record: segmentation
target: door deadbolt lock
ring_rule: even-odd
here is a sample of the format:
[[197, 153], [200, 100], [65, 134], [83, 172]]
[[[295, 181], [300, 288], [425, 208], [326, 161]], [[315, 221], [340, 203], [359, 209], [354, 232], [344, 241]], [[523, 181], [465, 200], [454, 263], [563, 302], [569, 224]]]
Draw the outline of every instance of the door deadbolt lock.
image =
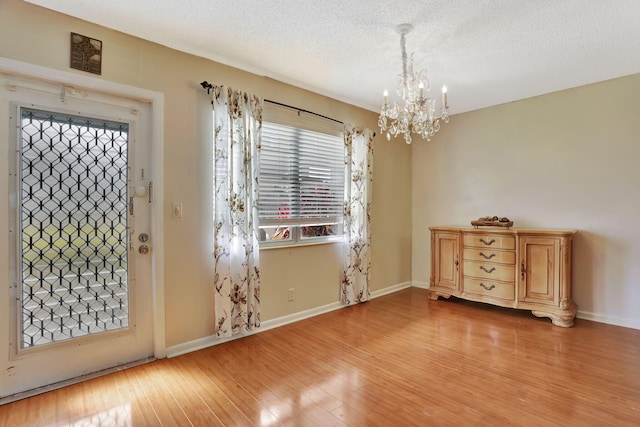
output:
[[147, 254], [149, 251], [149, 246], [145, 244], [141, 245], [140, 245], [138, 250], [140, 254]]
[[149, 239], [149, 235], [146, 233], [141, 233], [138, 238], [140, 242], [147, 242]]

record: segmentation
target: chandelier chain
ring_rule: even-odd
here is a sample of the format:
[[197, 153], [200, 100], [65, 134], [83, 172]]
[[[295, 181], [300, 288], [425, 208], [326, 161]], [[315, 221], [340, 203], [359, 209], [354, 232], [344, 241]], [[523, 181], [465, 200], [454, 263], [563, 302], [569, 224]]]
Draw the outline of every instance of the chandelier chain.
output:
[[406, 41], [406, 31], [402, 31], [401, 34], [401, 56], [403, 67], [402, 79], [405, 85], [407, 84], [407, 62]]

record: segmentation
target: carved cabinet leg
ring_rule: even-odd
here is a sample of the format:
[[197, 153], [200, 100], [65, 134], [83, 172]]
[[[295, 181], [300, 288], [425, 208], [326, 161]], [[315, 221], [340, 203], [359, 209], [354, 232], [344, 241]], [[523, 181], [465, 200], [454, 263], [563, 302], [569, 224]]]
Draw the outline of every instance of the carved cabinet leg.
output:
[[427, 290], [427, 295], [430, 300], [436, 300], [440, 297], [442, 297], [446, 299], [449, 299], [451, 295], [447, 293], [443, 293], [435, 290]]
[[574, 323], [575, 314], [566, 313], [568, 314], [551, 313], [540, 311], [532, 310], [532, 314], [538, 317], [547, 317], [551, 319], [553, 325], [563, 327], [572, 327]]

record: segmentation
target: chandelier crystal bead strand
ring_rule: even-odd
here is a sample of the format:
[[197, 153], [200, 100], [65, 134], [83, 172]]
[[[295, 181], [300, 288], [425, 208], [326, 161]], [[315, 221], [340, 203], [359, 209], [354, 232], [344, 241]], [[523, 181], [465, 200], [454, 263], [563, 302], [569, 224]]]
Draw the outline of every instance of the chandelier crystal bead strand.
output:
[[440, 130], [440, 119], [445, 123], [449, 122], [447, 99], [447, 89], [444, 84], [442, 88], [441, 111], [439, 116], [435, 116], [436, 106], [436, 100], [425, 96], [425, 92], [430, 92], [430, 87], [425, 68], [415, 73], [413, 67], [413, 52], [408, 58], [406, 50], [406, 35], [413, 30], [413, 26], [409, 24], [401, 24], [395, 27], [400, 36], [402, 61], [402, 73], [399, 77], [398, 87], [396, 93], [401, 97], [403, 106], [394, 102], [390, 104], [388, 91], [384, 90], [382, 107], [378, 122], [381, 132], [386, 133], [387, 140], [402, 134], [406, 143], [411, 145], [412, 141], [411, 133], [418, 134], [429, 141], [434, 134]]

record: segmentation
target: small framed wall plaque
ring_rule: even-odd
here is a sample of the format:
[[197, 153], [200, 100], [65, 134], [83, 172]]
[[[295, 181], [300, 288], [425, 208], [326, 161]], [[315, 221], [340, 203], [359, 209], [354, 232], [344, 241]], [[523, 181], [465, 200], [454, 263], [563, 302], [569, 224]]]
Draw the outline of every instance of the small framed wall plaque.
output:
[[81, 35], [72, 32], [70, 36], [70, 67], [76, 69], [100, 75], [101, 73], [102, 51], [102, 41]]

